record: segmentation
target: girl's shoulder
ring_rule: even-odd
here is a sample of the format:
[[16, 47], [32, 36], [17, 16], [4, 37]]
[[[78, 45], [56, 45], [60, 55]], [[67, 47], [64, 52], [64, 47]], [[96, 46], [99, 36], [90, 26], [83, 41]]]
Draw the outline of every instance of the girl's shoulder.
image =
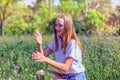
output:
[[76, 42], [74, 39], [71, 39], [69, 43], [69, 44], [73, 45], [77, 43]]
[[76, 41], [73, 39], [71, 39], [68, 45], [68, 47], [75, 47], [76, 45]]
[[80, 49], [77, 43], [74, 39], [71, 39], [68, 45], [68, 47], [72, 47], [72, 49], [78, 49], [76, 50]]

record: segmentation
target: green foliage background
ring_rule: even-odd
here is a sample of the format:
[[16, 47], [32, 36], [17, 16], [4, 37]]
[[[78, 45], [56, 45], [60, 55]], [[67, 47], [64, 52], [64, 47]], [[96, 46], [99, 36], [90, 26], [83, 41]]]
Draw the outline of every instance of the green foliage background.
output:
[[[81, 26], [82, 24], [82, 29], [87, 30], [95, 31], [97, 32], [101, 32], [101, 28], [103, 28], [103, 32], [106, 32], [107, 27], [105, 26], [114, 26], [109, 24], [104, 20], [109, 19], [109, 14], [112, 18], [111, 12], [109, 9], [110, 7], [112, 11], [115, 12], [115, 10], [110, 6], [112, 6], [111, 1], [106, 0], [100, 1], [101, 0], [96, 1], [96, 0], [95, 1], [89, 0], [91, 1], [83, 0], [61, 0], [59, 4], [56, 7], [54, 4], [55, 1], [54, 0], [50, 0], [46, 1], [47, 0], [40, 0], [42, 1], [37, 0], [37, 2], [32, 5], [34, 6], [28, 6], [17, 3], [23, 0], [1, 0], [0, 7], [0, 11], [1, 25], [3, 25], [5, 34], [7, 35], [11, 35], [28, 34], [32, 34], [37, 30], [41, 32], [43, 34], [49, 34], [53, 32], [52, 28], [53, 26], [53, 22], [58, 14], [61, 13], [68, 13], [72, 16], [74, 23], [74, 25], [77, 31], [80, 32], [81, 28], [80, 24]], [[112, 27], [108, 27], [111, 33], [114, 32], [118, 33], [119, 29], [119, 27], [118, 27], [120, 24], [117, 24], [116, 27], [114, 27], [116, 29], [111, 29]], [[119, 11], [116, 11], [116, 14], [119, 14]], [[79, 23], [80, 20], [83, 23]], [[96, 6], [99, 6], [97, 9]], [[103, 7], [102, 5], [103, 3]], [[3, 24], [2, 22], [3, 20]]]

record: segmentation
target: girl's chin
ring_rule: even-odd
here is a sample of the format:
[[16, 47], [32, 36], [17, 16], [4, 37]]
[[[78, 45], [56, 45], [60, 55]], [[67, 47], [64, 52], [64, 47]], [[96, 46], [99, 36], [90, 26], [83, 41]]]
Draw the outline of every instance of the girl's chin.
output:
[[56, 34], [59, 36], [61, 36], [61, 34]]

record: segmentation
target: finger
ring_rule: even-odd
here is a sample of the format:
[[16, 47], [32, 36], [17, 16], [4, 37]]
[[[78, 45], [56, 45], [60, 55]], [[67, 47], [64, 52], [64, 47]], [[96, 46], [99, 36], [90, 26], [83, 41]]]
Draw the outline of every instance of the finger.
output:
[[36, 60], [36, 57], [33, 57], [31, 58]]
[[34, 39], [37, 40], [37, 37], [35, 35]]
[[36, 32], [35, 35], [40, 35], [40, 33], [38, 32]]
[[37, 32], [36, 35], [40, 36], [41, 37], [42, 37], [41, 33]]
[[36, 56], [31, 57], [36, 60], [40, 60], [40, 58]]
[[35, 35], [38, 34], [36, 31]]
[[35, 52], [33, 53], [32, 54], [32, 55], [36, 55], [36, 52]]
[[33, 57], [33, 54], [30, 56]]
[[44, 62], [41, 60], [35, 60], [35, 62]]
[[41, 36], [39, 32], [38, 32], [34, 35], [37, 36]]
[[32, 54], [31, 57], [33, 58], [34, 57], [38, 57], [38, 55], [36, 54]]
[[36, 36], [39, 36], [39, 33], [37, 33]]
[[32, 57], [32, 59], [37, 60], [39, 60], [38, 57]]
[[33, 55], [30, 57], [34, 58], [38, 56], [37, 55]]
[[39, 34], [37, 34], [33, 37], [39, 37]]

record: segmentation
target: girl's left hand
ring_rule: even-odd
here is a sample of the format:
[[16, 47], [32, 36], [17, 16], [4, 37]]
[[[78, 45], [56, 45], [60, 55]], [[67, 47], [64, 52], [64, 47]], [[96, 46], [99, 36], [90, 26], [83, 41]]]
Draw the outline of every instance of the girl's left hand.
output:
[[41, 45], [42, 43], [42, 37], [40, 33], [38, 32], [36, 32], [34, 37], [37, 43], [37, 44]]
[[33, 59], [37, 62], [45, 62], [46, 58], [43, 54], [39, 52], [36, 52], [31, 55]]

